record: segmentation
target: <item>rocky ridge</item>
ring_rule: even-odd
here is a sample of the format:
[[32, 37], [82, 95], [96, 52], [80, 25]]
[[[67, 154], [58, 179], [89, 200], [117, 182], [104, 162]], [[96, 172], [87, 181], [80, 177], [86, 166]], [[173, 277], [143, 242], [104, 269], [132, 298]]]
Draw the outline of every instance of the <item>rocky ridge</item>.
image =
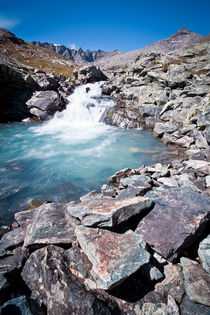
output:
[[112, 52], [106, 52], [102, 50], [92, 51], [88, 49], [85, 52], [82, 48], [76, 49], [67, 48], [66, 46], [62, 45], [55, 44], [49, 43], [44, 43], [33, 41], [32, 43], [33, 45], [43, 47], [52, 50], [68, 59], [72, 60], [73, 61], [78, 64], [84, 65], [90, 63], [95, 62], [101, 59], [106, 58], [110, 58], [116, 55], [122, 54], [124, 53], [117, 50], [116, 50]]
[[[176, 148], [184, 148], [185, 152], [184, 158], [165, 164], [158, 163], [150, 166], [141, 165], [138, 169], [124, 169], [111, 176], [109, 185], [103, 185], [100, 192], [93, 191], [76, 202], [62, 204], [44, 203], [38, 207], [17, 213], [12, 227], [2, 227], [2, 237], [0, 241], [0, 303], [2, 312], [13, 309], [34, 314], [65, 314], [69, 312], [77, 314], [159, 314], [209, 314], [210, 301], [209, 247], [210, 189], [209, 112], [209, 49], [207, 43], [203, 42], [172, 54], [147, 53], [124, 70], [103, 73], [99, 68], [87, 68], [75, 70], [73, 79], [75, 84], [98, 81], [104, 75], [108, 79], [103, 85], [103, 93], [116, 99], [117, 105], [109, 110], [104, 118], [105, 122], [123, 128], [147, 127], [153, 129], [155, 135]], [[42, 93], [53, 90], [37, 91], [37, 99], [42, 98]], [[47, 94], [46, 101], [50, 100], [51, 96]]]

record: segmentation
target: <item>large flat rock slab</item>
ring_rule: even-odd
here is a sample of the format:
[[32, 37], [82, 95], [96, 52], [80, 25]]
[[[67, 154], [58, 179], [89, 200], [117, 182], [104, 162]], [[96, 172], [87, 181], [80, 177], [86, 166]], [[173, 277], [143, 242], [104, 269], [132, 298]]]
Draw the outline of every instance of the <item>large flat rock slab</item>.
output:
[[20, 212], [15, 214], [15, 218], [23, 229], [25, 233], [24, 246], [29, 247], [37, 245], [50, 244], [71, 244], [75, 237], [74, 231], [76, 227], [79, 223], [74, 217], [70, 216], [66, 209], [65, 204], [58, 204], [53, 203], [49, 204], [44, 204], [37, 208], [31, 210], [25, 211]]
[[172, 187], [174, 188], [156, 188], [146, 194], [146, 196], [152, 199], [155, 203], [154, 207], [147, 216], [145, 216], [143, 220], [139, 222], [136, 231], [151, 247], [163, 257], [171, 261], [173, 261], [182, 250], [192, 244], [202, 233], [206, 225], [210, 218], [210, 198], [206, 195], [200, 194], [194, 191], [184, 188]]
[[131, 217], [138, 214], [147, 209], [151, 207], [153, 201], [148, 198], [142, 197], [135, 197], [131, 198], [123, 199], [119, 200], [101, 199], [92, 200], [85, 202], [80, 203], [72, 206], [69, 205], [67, 208], [68, 212], [70, 215], [80, 219], [82, 224], [85, 226], [96, 227], [112, 227], [121, 223], [127, 220]]
[[115, 233], [108, 230], [91, 228], [83, 226], [78, 226], [75, 231], [77, 238], [82, 249], [89, 259], [92, 264], [92, 274], [96, 281], [98, 288], [107, 290], [117, 285], [136, 271], [142, 266], [148, 263], [151, 255], [141, 246], [145, 245], [140, 236], [129, 230], [121, 234]]

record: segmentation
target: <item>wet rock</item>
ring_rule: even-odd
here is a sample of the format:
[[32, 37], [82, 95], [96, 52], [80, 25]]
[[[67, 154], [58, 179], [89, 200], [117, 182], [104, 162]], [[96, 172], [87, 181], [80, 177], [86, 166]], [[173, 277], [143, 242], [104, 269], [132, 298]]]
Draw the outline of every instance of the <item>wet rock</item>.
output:
[[22, 245], [24, 241], [24, 232], [22, 228], [20, 227], [11, 231], [3, 236], [0, 241], [0, 250], [5, 249], [5, 250], [8, 249], [14, 248]]
[[203, 240], [199, 245], [198, 254], [201, 260], [203, 268], [209, 273], [210, 273], [210, 235], [209, 233], [208, 237]]
[[54, 91], [41, 91], [37, 92], [34, 92], [33, 96], [28, 100], [26, 104], [30, 108], [30, 112], [34, 115], [43, 120], [47, 119], [48, 116], [52, 116], [56, 113], [55, 112], [63, 110], [65, 108], [65, 104], [64, 99], [60, 97], [58, 93]]
[[146, 246], [140, 237], [130, 230], [122, 234], [120, 234], [106, 230], [89, 228], [81, 226], [76, 228], [75, 233], [76, 231], [77, 238], [83, 251], [88, 257], [93, 266], [91, 272], [97, 283], [97, 287], [106, 290], [117, 285], [145, 264], [149, 263], [150, 255], [142, 246]]
[[210, 308], [201, 304], [195, 303], [192, 301], [186, 296], [181, 304], [180, 308], [181, 312], [182, 315], [209, 315]]
[[47, 313], [52, 315], [63, 314], [114, 314], [114, 313], [118, 314], [118, 309], [114, 303], [110, 300], [106, 301], [87, 291], [81, 283], [69, 272], [68, 261], [65, 250], [56, 246], [51, 245], [36, 251], [30, 256], [25, 265], [22, 272], [22, 277], [32, 292], [32, 298], [37, 299], [41, 305], [42, 302], [47, 308]]
[[174, 188], [155, 188], [146, 194], [146, 196], [152, 199], [155, 203], [154, 207], [147, 216], [142, 219], [139, 223], [136, 230], [137, 234], [141, 235], [144, 240], [157, 252], [166, 259], [173, 261], [180, 252], [194, 242], [202, 233], [209, 219], [209, 212], [210, 198], [188, 189], [184, 188], [172, 187]]
[[79, 223], [74, 217], [70, 216], [66, 210], [66, 204], [58, 204], [52, 203], [50, 204], [44, 204], [37, 208], [30, 210], [20, 212], [15, 214], [15, 218], [23, 229], [25, 234], [24, 246], [29, 247], [38, 245], [51, 244], [71, 244], [75, 237], [74, 231], [76, 227]]
[[153, 131], [156, 136], [160, 137], [164, 136], [162, 135], [167, 132], [168, 133], [172, 133], [176, 131], [176, 127], [175, 129], [174, 127], [169, 125], [170, 124], [162, 123], [155, 123], [154, 129]]
[[142, 197], [136, 197], [128, 199], [116, 200], [105, 199], [91, 200], [87, 202], [80, 203], [72, 206], [67, 206], [67, 210], [70, 215], [80, 219], [81, 223], [86, 226], [111, 227], [119, 224], [127, 220], [131, 217], [142, 212], [151, 207], [152, 203], [150, 199]]
[[185, 289], [188, 296], [191, 301], [208, 306], [210, 306], [210, 275], [206, 273], [206, 271], [196, 262], [182, 256], [181, 261], [181, 262], [184, 278]]
[[185, 293], [184, 284], [184, 279], [182, 274], [181, 267], [178, 265], [173, 265], [169, 264], [164, 267], [164, 271], [165, 279], [161, 282], [157, 283], [155, 286], [155, 291], [165, 298], [169, 295], [173, 297], [178, 303], [182, 303], [181, 302]]

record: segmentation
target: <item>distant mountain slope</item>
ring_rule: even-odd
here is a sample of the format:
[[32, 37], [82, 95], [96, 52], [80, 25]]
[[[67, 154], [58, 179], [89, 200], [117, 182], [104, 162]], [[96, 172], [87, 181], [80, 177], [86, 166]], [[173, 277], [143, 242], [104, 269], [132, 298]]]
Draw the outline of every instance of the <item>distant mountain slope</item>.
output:
[[89, 49], [85, 51], [81, 48], [77, 49], [79, 50], [67, 48], [66, 46], [62, 45], [55, 44], [44, 42], [46, 43], [44, 43], [33, 41], [32, 44], [36, 46], [44, 47], [64, 56], [64, 57], [69, 59], [73, 61], [78, 64], [86, 64], [92, 62], [94, 62], [106, 57], [111, 58], [111, 57], [124, 53], [117, 50], [116, 50], [112, 52], [106, 52], [102, 50], [93, 51], [89, 50]]
[[200, 40], [204, 37], [203, 36], [186, 29], [183, 26], [180, 30], [169, 37], [165, 39], [156, 42], [146, 47], [128, 52], [117, 56], [114, 56], [110, 58], [104, 58], [100, 60], [95, 62], [95, 64], [96, 64], [103, 67], [113, 69], [122, 67], [127, 65], [132, 61], [133, 61], [140, 55], [150, 51], [168, 53], [180, 48], [188, 44], [191, 44]]
[[24, 65], [40, 69], [48, 73], [52, 73], [58, 75], [62, 74], [66, 76], [72, 75], [75, 65], [72, 61], [67, 59], [53, 51], [42, 47], [37, 47], [17, 37], [12, 33], [5, 29], [0, 28], [0, 60], [7, 60], [5, 61], [13, 60]]

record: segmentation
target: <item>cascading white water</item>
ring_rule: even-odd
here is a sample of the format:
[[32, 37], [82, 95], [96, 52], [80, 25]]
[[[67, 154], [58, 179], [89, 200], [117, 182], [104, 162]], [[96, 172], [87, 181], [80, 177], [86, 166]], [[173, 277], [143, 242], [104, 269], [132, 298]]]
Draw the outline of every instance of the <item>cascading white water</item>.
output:
[[93, 138], [106, 131], [109, 127], [104, 125], [100, 121], [106, 109], [114, 105], [114, 102], [111, 98], [102, 96], [101, 93], [101, 83], [96, 83], [94, 84], [87, 84], [76, 88], [73, 94], [68, 97], [69, 102], [65, 110], [61, 112], [57, 112], [54, 117], [50, 121], [45, 123], [39, 128], [34, 129], [35, 132], [41, 134], [53, 134], [59, 137], [64, 139], [68, 139], [72, 141], [81, 139], [89, 139]]

